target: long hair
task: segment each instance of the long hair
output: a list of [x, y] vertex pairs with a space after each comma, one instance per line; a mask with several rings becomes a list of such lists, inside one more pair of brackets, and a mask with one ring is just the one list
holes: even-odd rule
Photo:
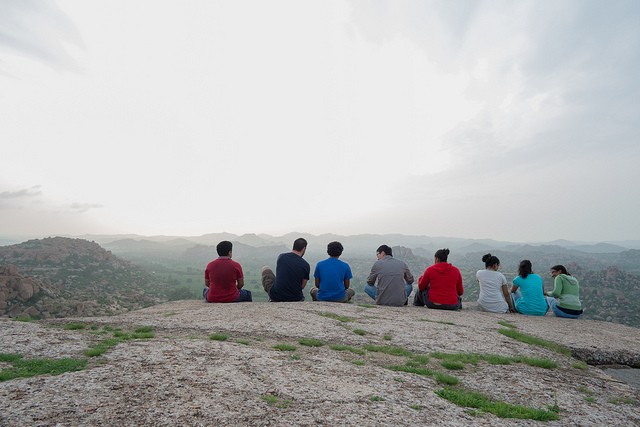
[[533, 274], [532, 268], [532, 264], [530, 260], [522, 260], [519, 265], [518, 273], [524, 280], [529, 274]]

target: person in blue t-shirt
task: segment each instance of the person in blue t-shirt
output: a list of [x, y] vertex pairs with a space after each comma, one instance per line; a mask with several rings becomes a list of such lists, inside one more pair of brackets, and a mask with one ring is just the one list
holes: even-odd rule
[[327, 251], [329, 258], [317, 264], [314, 272], [315, 282], [315, 287], [309, 291], [313, 301], [347, 302], [355, 295], [355, 291], [349, 287], [352, 276], [350, 266], [345, 262], [338, 259], [341, 255], [343, 251], [343, 245], [339, 242], [335, 241], [327, 244]]
[[307, 242], [304, 238], [299, 238], [294, 241], [292, 252], [280, 254], [277, 259], [275, 275], [271, 268], [267, 266], [263, 267], [261, 280], [264, 290], [269, 296], [269, 301], [278, 302], [291, 302], [304, 301], [303, 291], [309, 279], [310, 270], [310, 266], [308, 262], [302, 258], [306, 252]]

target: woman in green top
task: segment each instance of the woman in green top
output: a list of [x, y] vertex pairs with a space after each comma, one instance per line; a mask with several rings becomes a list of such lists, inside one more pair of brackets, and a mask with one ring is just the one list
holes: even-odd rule
[[563, 265], [557, 265], [551, 268], [551, 274], [554, 279], [554, 290], [546, 293], [549, 306], [557, 317], [571, 318], [576, 319], [580, 317], [583, 311], [579, 297], [579, 284], [577, 279], [569, 274]]

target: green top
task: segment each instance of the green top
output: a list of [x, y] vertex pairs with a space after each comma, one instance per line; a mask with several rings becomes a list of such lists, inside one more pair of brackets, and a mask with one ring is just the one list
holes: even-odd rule
[[572, 276], [563, 274], [559, 274], [555, 279], [554, 284], [554, 289], [549, 295], [557, 299], [558, 301], [557, 305], [562, 308], [573, 310], [580, 310], [582, 309], [579, 297], [579, 287], [578, 280]]

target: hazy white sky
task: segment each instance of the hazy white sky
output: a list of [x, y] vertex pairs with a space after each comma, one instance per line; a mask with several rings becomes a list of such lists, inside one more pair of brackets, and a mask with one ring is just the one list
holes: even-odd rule
[[292, 231], [347, 234], [394, 233], [523, 241], [566, 239], [586, 241], [640, 239], [640, 1], [449, 1], [398, 0], [380, 1], [170, 1], [0, 0], [0, 237], [98, 233], [194, 235], [216, 232], [283, 234]]

